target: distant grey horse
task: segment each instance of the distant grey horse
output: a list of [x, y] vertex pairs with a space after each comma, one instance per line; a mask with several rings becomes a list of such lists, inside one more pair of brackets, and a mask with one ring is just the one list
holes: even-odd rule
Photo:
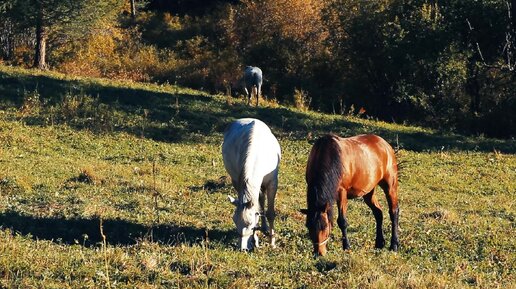
[[244, 73], [245, 89], [246, 94], [247, 98], [247, 104], [249, 105], [251, 101], [252, 95], [255, 88], [256, 88], [255, 95], [256, 93], [256, 106], [258, 106], [258, 103], [259, 97], [261, 93], [261, 89], [263, 78], [262, 72], [260, 68], [251, 66], [246, 66]]

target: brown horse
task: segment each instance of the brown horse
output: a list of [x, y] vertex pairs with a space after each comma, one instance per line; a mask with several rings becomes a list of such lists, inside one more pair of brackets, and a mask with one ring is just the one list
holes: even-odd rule
[[398, 189], [397, 164], [393, 148], [381, 137], [374, 135], [362, 135], [346, 138], [342, 138], [331, 134], [322, 137], [316, 141], [310, 153], [306, 171], [307, 193], [307, 201], [308, 209], [301, 210], [306, 216], [306, 224], [313, 244], [314, 254], [323, 255], [327, 252], [326, 245], [329, 239], [333, 224], [333, 204], [337, 201], [339, 215], [337, 221], [338, 225], [342, 232], [342, 241], [343, 249], [349, 249], [350, 245], [347, 237], [346, 228], [348, 224], [346, 217], [348, 199], [363, 197], [366, 204], [372, 209], [376, 222], [376, 235], [375, 248], [383, 248], [385, 244], [382, 229], [383, 214], [375, 194], [375, 188], [378, 184], [386, 194], [392, 226], [390, 250], [397, 251], [399, 243], [398, 238], [398, 218], [399, 214], [397, 193]]

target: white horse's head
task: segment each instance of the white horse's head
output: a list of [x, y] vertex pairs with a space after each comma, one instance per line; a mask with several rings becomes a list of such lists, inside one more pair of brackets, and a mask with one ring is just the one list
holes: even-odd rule
[[233, 220], [236, 226], [239, 237], [239, 246], [241, 250], [251, 250], [254, 246], [258, 247], [258, 236], [254, 233], [259, 221], [260, 214], [256, 206], [253, 205], [251, 201], [244, 203], [230, 196], [228, 196], [229, 201], [235, 206], [235, 211], [233, 216]]

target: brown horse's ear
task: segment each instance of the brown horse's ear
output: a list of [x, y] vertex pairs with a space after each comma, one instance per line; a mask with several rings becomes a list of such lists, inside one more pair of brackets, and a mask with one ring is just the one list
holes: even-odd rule
[[309, 214], [308, 213], [308, 209], [301, 209], [299, 210], [300, 212], [301, 213], [305, 215]]

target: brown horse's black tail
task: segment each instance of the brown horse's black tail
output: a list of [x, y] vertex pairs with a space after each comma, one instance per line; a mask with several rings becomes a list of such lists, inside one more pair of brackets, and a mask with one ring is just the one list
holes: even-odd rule
[[[308, 211], [322, 211], [327, 204], [333, 205], [337, 197], [337, 189], [342, 176], [343, 168], [341, 158], [341, 150], [338, 141], [337, 136], [329, 134], [318, 139], [312, 148], [309, 158], [309, 162], [307, 167], [306, 178], [308, 186], [307, 197]], [[327, 211], [329, 219], [332, 220], [332, 210]]]

